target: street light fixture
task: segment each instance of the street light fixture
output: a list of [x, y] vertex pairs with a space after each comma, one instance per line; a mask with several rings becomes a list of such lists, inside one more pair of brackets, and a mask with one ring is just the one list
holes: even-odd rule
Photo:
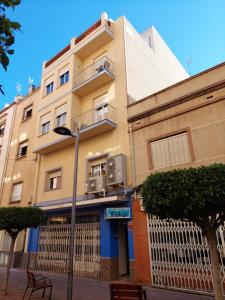
[[75, 138], [74, 160], [74, 166], [73, 187], [73, 195], [72, 202], [71, 223], [71, 234], [69, 252], [68, 270], [67, 285], [67, 300], [72, 300], [73, 288], [73, 278], [74, 258], [73, 260], [74, 254], [74, 247], [75, 233], [76, 209], [77, 187], [77, 181], [78, 165], [78, 161], [79, 139], [80, 135], [79, 131], [79, 127], [76, 133], [72, 133], [69, 128], [63, 127], [57, 127], [53, 129], [55, 133], [66, 136], [70, 136], [74, 138]]

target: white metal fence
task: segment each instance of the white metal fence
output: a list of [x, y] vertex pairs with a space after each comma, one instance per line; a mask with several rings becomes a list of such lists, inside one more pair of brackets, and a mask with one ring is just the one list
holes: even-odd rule
[[[37, 268], [46, 271], [63, 272], [67, 272], [69, 252], [70, 230], [70, 225], [50, 225], [40, 227], [39, 242], [39, 247], [37, 255]], [[76, 275], [82, 277], [98, 278], [100, 270], [100, 226], [99, 222], [92, 222], [90, 223], [82, 223], [76, 225], [76, 232], [74, 260], [75, 261], [74, 270]]]
[[[190, 222], [178, 221], [171, 221], [161, 220], [154, 216], [149, 216], [149, 228], [151, 255], [152, 280], [153, 285], [171, 288], [195, 290], [202, 292], [210, 293], [213, 292], [210, 261], [209, 250], [207, 242], [205, 237], [203, 237], [201, 229], [197, 225]], [[224, 263], [225, 255], [224, 232], [224, 227], [221, 226], [217, 232], [218, 244], [218, 250], [220, 254], [221, 264], [221, 279], [224, 286], [225, 281], [225, 270]]]

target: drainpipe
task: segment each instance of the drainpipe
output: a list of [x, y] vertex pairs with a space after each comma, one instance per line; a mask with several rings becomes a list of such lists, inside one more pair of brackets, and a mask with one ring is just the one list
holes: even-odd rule
[[130, 123], [129, 125], [129, 132], [130, 144], [131, 154], [132, 170], [132, 187], [135, 187], [136, 185], [136, 171], [135, 158], [134, 151], [133, 138], [132, 127]]
[[37, 193], [38, 187], [40, 168], [41, 155], [36, 154], [37, 167], [35, 177], [35, 182], [33, 195], [34, 199], [33, 200], [33, 204], [36, 204], [37, 200]]

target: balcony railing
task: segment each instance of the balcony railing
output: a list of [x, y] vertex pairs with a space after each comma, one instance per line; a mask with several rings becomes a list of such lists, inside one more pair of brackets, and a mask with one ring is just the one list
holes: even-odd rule
[[79, 121], [81, 128], [81, 130], [90, 126], [102, 122], [100, 121], [108, 120], [114, 123], [116, 123], [116, 110], [114, 107], [107, 103], [104, 103], [99, 106], [88, 111], [75, 118], [75, 122]]
[[75, 89], [86, 82], [87, 82], [93, 78], [98, 77], [101, 73], [106, 72], [112, 75], [113, 77], [113, 64], [111, 60], [106, 56], [105, 56], [97, 60], [91, 65], [90, 65], [83, 70], [77, 74], [75, 75], [74, 82], [74, 89]]

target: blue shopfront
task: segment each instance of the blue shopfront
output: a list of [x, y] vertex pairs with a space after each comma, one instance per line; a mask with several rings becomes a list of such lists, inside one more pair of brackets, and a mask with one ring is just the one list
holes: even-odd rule
[[[75, 250], [74, 256], [75, 264], [75, 272], [77, 276], [99, 278], [106, 280], [116, 279], [122, 276], [132, 276], [133, 263], [134, 259], [132, 223], [131, 196], [128, 195], [120, 197], [115, 196], [89, 200], [77, 201], [76, 233]], [[58, 272], [67, 272], [68, 251], [71, 207], [71, 198], [64, 200], [43, 202], [39, 205], [45, 210], [48, 217], [47, 224], [39, 228], [30, 230], [28, 245], [30, 264], [39, 269]]]

